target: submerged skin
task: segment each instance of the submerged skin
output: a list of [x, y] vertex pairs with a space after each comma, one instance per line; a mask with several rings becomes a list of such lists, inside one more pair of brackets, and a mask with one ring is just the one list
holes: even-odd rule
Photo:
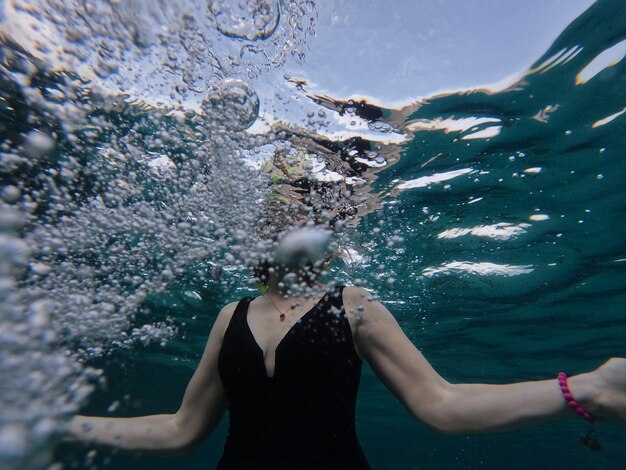
[[[476, 384], [451, 384], [439, 375], [403, 332], [390, 312], [379, 302], [371, 299], [369, 292], [359, 287], [346, 287], [343, 292], [343, 301], [357, 353], [369, 363], [377, 375], [413, 416], [443, 433], [479, 433], [509, 430], [533, 424], [576, 416], [568, 407], [554, 379], [502, 385]], [[177, 413], [130, 418], [107, 418], [78, 416], [71, 420], [68, 439], [133, 452], [156, 454], [176, 454], [190, 452], [212, 433], [226, 410], [226, 398], [218, 371], [218, 357], [224, 335], [237, 303], [230, 303], [221, 310], [210, 333], [202, 358], [188, 385]], [[580, 404], [596, 416], [616, 419], [626, 423], [626, 359], [613, 358], [594, 371], [569, 378], [570, 389]], [[289, 309], [294, 300], [281, 298], [276, 285], [270, 285], [270, 290], [249, 304], [248, 322], [255, 339], [264, 352], [266, 370], [271, 377], [274, 371], [275, 349], [294, 323], [320, 299], [306, 299], [294, 310]], [[286, 314], [286, 321], [280, 321], [278, 309]]]

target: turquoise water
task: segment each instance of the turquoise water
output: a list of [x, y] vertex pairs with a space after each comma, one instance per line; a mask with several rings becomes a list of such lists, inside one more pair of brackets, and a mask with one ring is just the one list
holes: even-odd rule
[[[362, 217], [351, 237], [366, 261], [352, 264], [335, 261], [332, 277], [348, 283], [355, 278], [376, 289], [408, 335], [442, 375], [452, 382], [479, 381], [496, 383], [554, 377], [560, 369], [573, 373], [590, 370], [611, 356], [624, 354], [626, 289], [626, 215], [624, 115], [615, 115], [626, 109], [626, 64], [621, 60], [591, 76], [580, 72], [604, 51], [613, 48], [622, 59], [626, 37], [626, 10], [619, 1], [599, 1], [571, 24], [517, 83], [501, 91], [479, 90], [438, 95], [400, 110], [376, 106], [376, 115], [409, 138], [398, 146], [362, 141], [357, 150], [375, 150], [396, 162], [378, 171], [367, 196], [380, 207]], [[357, 426], [362, 445], [374, 469], [619, 468], [623, 463], [625, 429], [611, 422], [598, 429], [603, 451], [594, 454], [576, 443], [585, 423], [577, 419], [499, 435], [443, 437], [413, 420], [366, 366], [359, 394]], [[250, 293], [243, 282], [223, 286], [217, 282], [182, 273], [166, 291], [149, 296], [141, 305], [142, 322], [170, 322], [178, 327], [178, 335], [165, 345], [136, 346], [90, 362], [92, 366], [103, 369], [108, 385], [98, 388], [80, 413], [117, 416], [175, 412], [220, 306]], [[221, 456], [227, 420], [193, 456], [168, 459], [122, 456], [102, 451], [90, 456], [85, 450], [60, 445], [54, 458], [69, 468], [156, 469], [212, 468]], [[339, 143], [346, 149], [358, 147], [353, 140]], [[387, 246], [394, 235], [404, 239], [395, 246]]]

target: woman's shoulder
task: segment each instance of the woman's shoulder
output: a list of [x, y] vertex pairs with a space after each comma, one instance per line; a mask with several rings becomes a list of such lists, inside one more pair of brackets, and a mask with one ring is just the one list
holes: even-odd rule
[[218, 320], [221, 316], [224, 319], [230, 319], [234, 313], [236, 309], [236, 308], [240, 301], [236, 301], [227, 304], [223, 307], [222, 308], [218, 314]]
[[223, 307], [218, 314], [215, 321], [213, 328], [217, 328], [220, 333], [220, 335], [222, 338], [233, 316], [240, 301], [236, 301], [228, 304]]
[[365, 313], [370, 310], [373, 304], [377, 303], [377, 297], [373, 295], [373, 293], [363, 287], [357, 286], [352, 286], [348, 285], [343, 288], [342, 297], [344, 308], [348, 316], [354, 315], [355, 316], [362, 320]]
[[343, 290], [343, 300], [344, 308], [348, 316], [353, 316], [357, 318], [359, 324], [369, 321], [392, 316], [380, 301], [379, 297], [371, 291], [363, 287], [357, 286], [345, 286]]
[[359, 286], [347, 285], [343, 287], [343, 296], [344, 302], [368, 302], [374, 299], [371, 292], [364, 288]]

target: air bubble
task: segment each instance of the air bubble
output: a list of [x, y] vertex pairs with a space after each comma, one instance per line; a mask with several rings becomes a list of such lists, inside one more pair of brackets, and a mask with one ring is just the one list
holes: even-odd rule
[[227, 79], [211, 87], [207, 92], [202, 102], [202, 110], [204, 115], [210, 118], [212, 122], [219, 124], [227, 128], [233, 128], [236, 130], [244, 130], [251, 126], [257, 118], [259, 113], [259, 99], [255, 91], [245, 81], [238, 79]]
[[27, 155], [33, 158], [38, 158], [50, 152], [55, 146], [53, 139], [48, 135], [38, 131], [32, 131], [25, 135], [24, 151]]
[[8, 203], [14, 203], [18, 201], [21, 197], [21, 193], [18, 187], [9, 185], [2, 188], [1, 196], [4, 201]]
[[26, 430], [23, 426], [11, 424], [0, 426], [0, 455], [5, 460], [21, 458], [28, 448], [27, 443], [28, 437]]
[[220, 0], [214, 0], [209, 2], [209, 9], [215, 20], [217, 28], [222, 34], [228, 37], [238, 39], [246, 39], [251, 41], [267, 39], [274, 33], [279, 23], [280, 17], [279, 2], [276, 0], [252, 0], [235, 2]]

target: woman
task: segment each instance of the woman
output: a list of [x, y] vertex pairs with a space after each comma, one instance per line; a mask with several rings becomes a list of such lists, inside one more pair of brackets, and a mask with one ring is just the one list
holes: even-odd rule
[[[303, 285], [314, 286], [316, 270], [295, 268], [284, 255], [279, 268], [267, 270], [267, 291], [261, 296], [230, 304], [221, 310], [210, 334], [200, 363], [187, 388], [177, 413], [130, 418], [75, 417], [71, 422], [68, 439], [140, 453], [176, 454], [191, 451], [212, 433], [228, 407], [230, 414], [229, 434], [219, 469], [311, 469], [330, 468], [353, 469], [369, 468], [355, 434], [354, 412], [362, 359], [366, 359], [377, 375], [416, 418], [445, 433], [477, 433], [508, 430], [537, 423], [576, 416], [575, 411], [589, 421], [613, 418], [626, 422], [626, 359], [611, 359], [597, 370], [572, 377], [503, 385], [473, 384], [451, 384], [440, 376], [405, 335], [389, 311], [363, 288], [337, 286], [299, 291], [292, 286]], [[301, 267], [304, 258], [296, 257]]]

